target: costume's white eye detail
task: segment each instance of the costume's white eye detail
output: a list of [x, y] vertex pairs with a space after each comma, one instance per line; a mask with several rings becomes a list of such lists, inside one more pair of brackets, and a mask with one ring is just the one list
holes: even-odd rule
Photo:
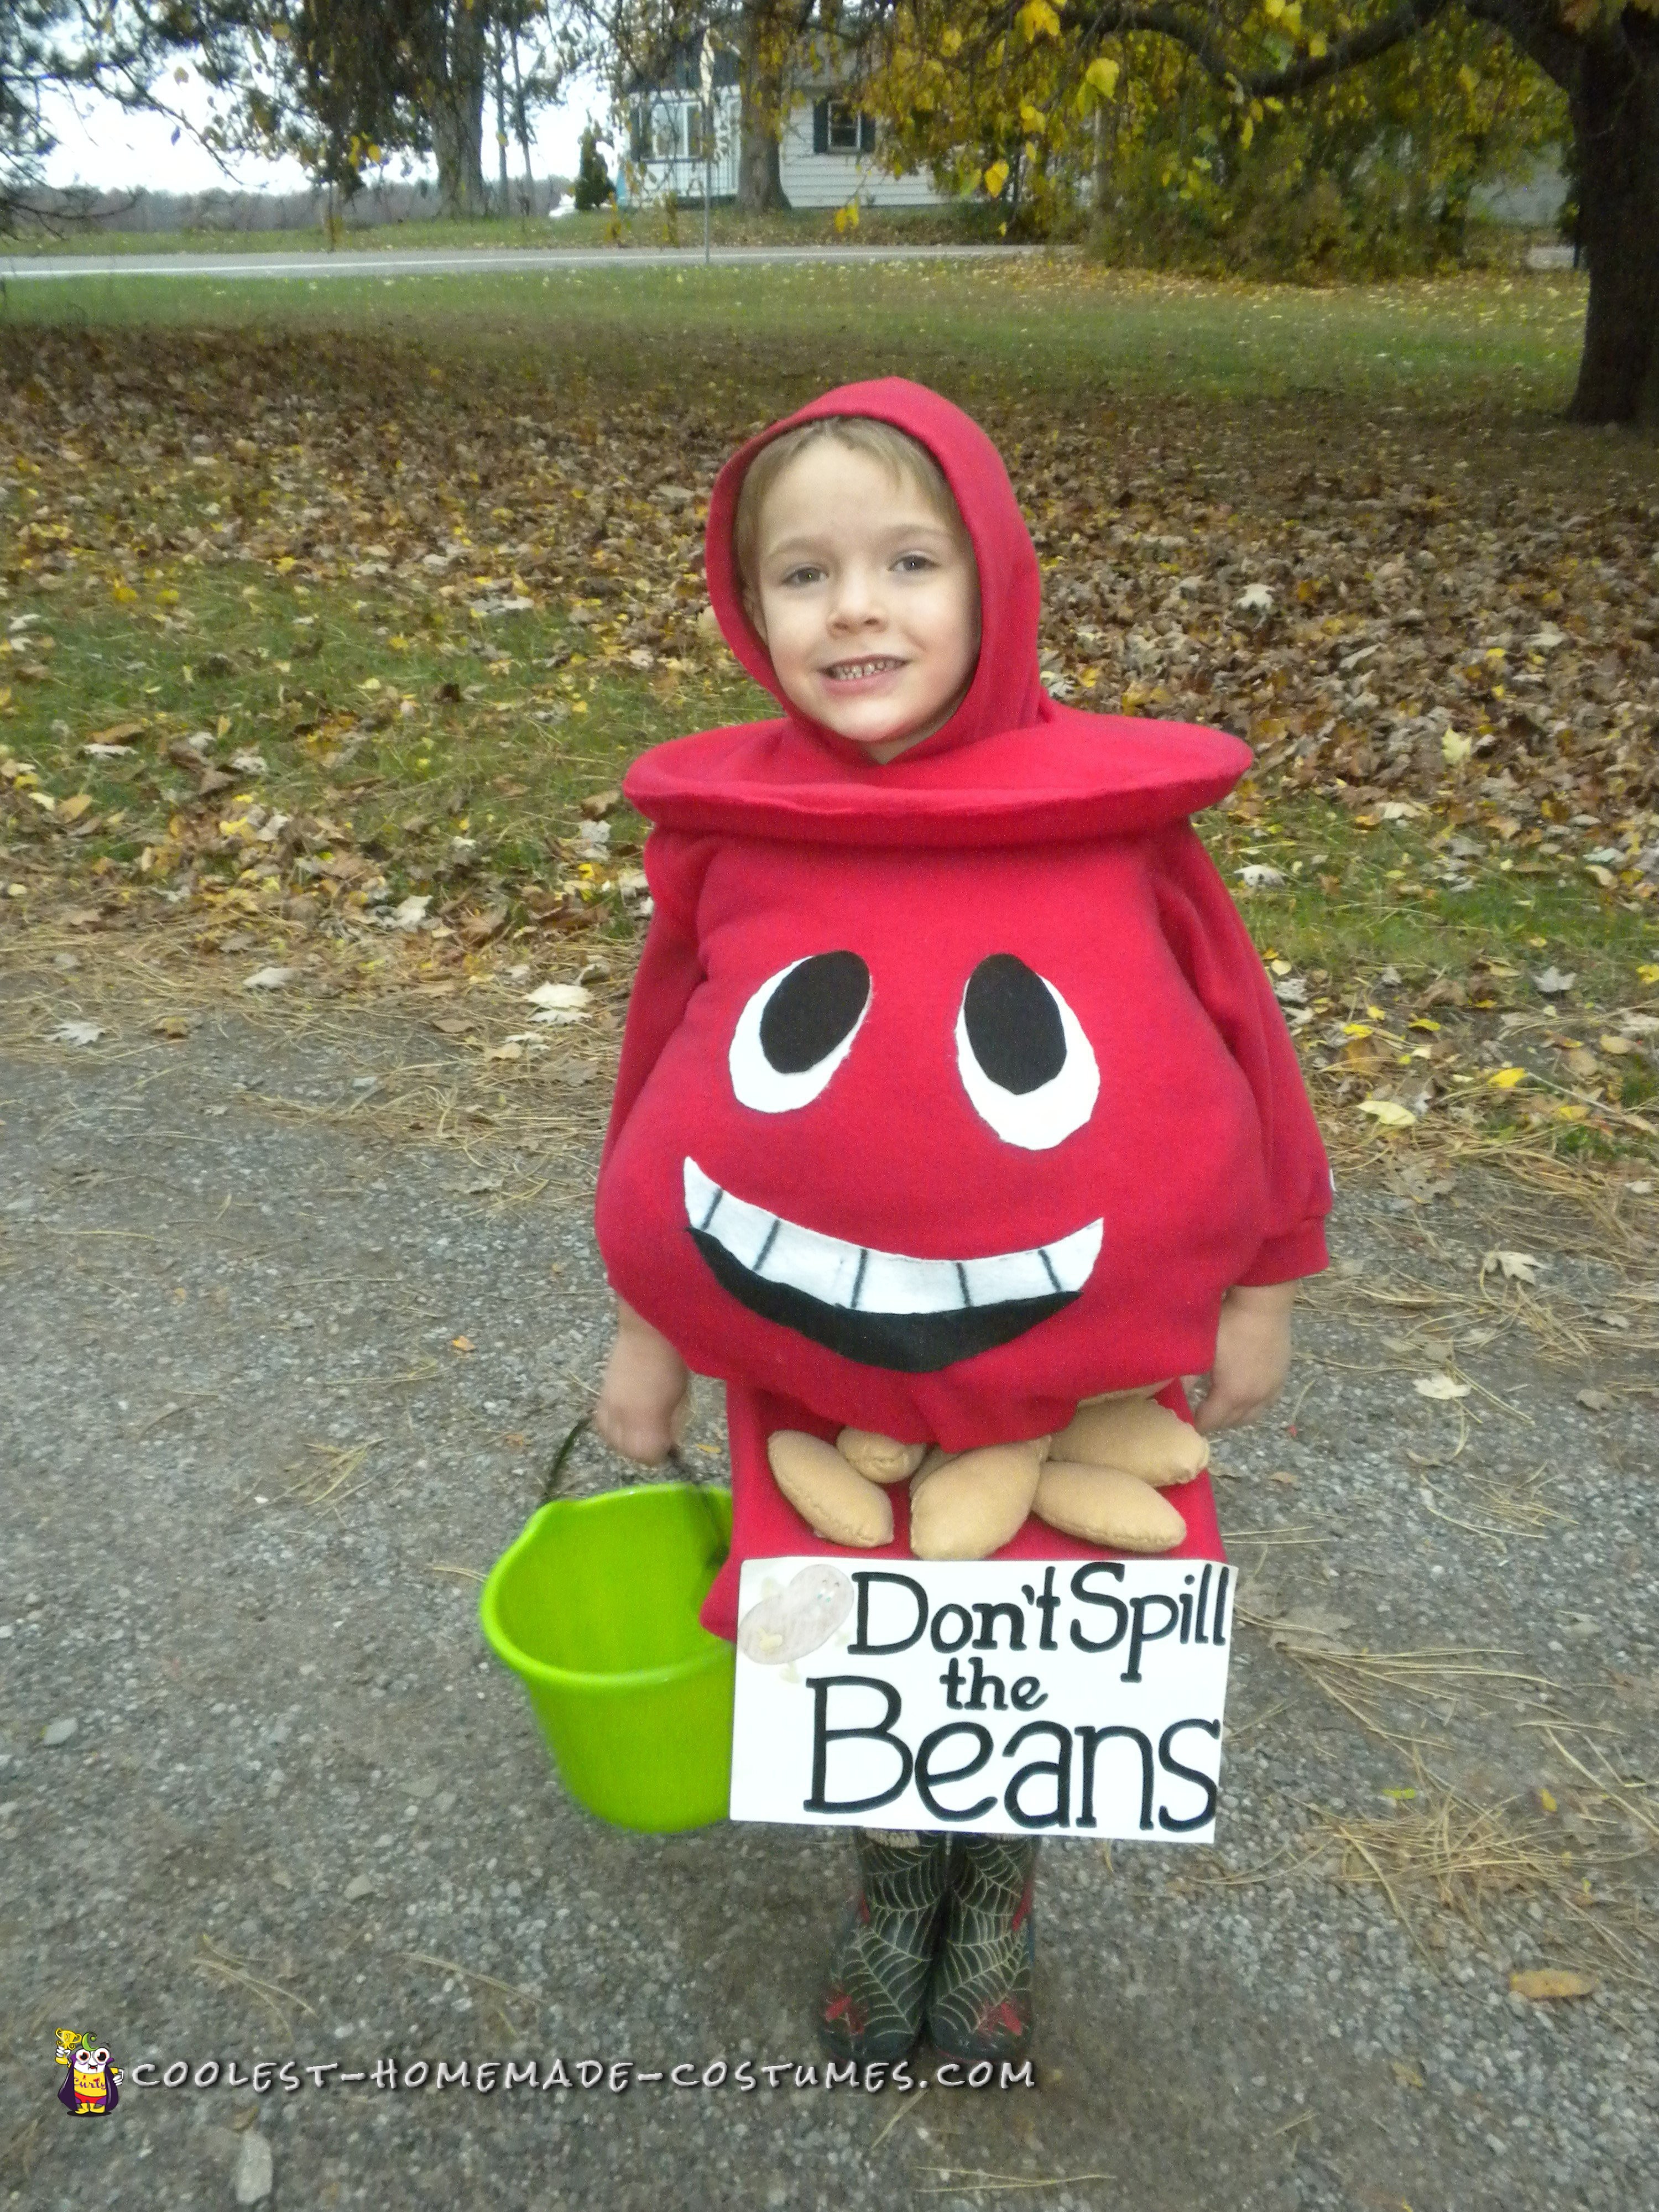
[[763, 1113], [794, 1111], [817, 1098], [848, 1054], [871, 1001], [871, 979], [866, 963], [856, 954], [842, 951], [812, 955], [788, 965], [767, 980], [749, 999], [738, 1022], [728, 1057], [733, 1089], [738, 1102]]
[[1045, 1150], [1057, 1145], [1088, 1121], [1099, 1093], [1099, 1072], [1093, 1051], [1073, 1011], [1053, 985], [1011, 953], [992, 954], [975, 967], [966, 986], [956, 1029], [958, 1066], [969, 1098], [979, 1114], [1004, 1141], [1026, 1150]]

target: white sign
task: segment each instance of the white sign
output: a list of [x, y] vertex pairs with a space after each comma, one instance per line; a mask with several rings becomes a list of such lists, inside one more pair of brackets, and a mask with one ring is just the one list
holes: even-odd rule
[[873, 1562], [799, 1558], [745, 1560], [741, 1571], [730, 1812], [735, 1820], [1206, 1842], [1213, 1838], [1231, 1625], [1231, 1568], [1199, 1560]]

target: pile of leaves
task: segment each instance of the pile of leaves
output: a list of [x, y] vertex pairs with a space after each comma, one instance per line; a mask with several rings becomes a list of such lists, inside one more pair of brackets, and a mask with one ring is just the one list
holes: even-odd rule
[[[1055, 690], [1095, 707], [1216, 720], [1244, 734], [1295, 787], [1333, 791], [1357, 807], [1386, 795], [1488, 803], [1493, 817], [1592, 814], [1599, 826], [1651, 810], [1659, 791], [1659, 494], [1625, 447], [1522, 422], [1505, 436], [1470, 423], [1273, 408], [1213, 411], [1107, 402], [1085, 414], [975, 396], [1006, 456], [1047, 570], [1043, 653]], [[68, 584], [101, 587], [141, 618], [167, 612], [161, 572], [214, 565], [376, 596], [407, 617], [554, 609], [586, 634], [600, 659], [644, 671], [695, 652], [704, 599], [700, 536], [711, 477], [737, 441], [768, 417], [753, 387], [535, 390], [504, 363], [468, 371], [355, 336], [157, 335], [141, 357], [96, 339], [12, 332], [4, 345], [5, 585], [14, 598]], [[36, 642], [13, 629], [9, 675], [27, 683], [41, 665]]]
[[[348, 933], [364, 976], [397, 969], [399, 947], [460, 961], [529, 930], [635, 939], [646, 909], [638, 823], [615, 799], [622, 767], [645, 743], [768, 707], [726, 654], [707, 607], [700, 540], [712, 476], [739, 439], [863, 359], [748, 362], [738, 350], [616, 366], [496, 348], [465, 360], [408, 331], [155, 331], [141, 349], [94, 333], [12, 330], [0, 340], [0, 835], [13, 918], [58, 902], [85, 926], [141, 913], [189, 923], [200, 949], [279, 954], [281, 931]], [[1402, 1127], [1457, 1093], [1554, 1076], [1578, 1117], [1614, 1131], [1644, 1103], [1651, 981], [1635, 957], [1593, 1000], [1551, 998], [1549, 928], [1461, 981], [1407, 969], [1395, 999], [1378, 957], [1358, 983], [1316, 950], [1365, 842], [1381, 860], [1376, 942], [1407, 908], [1456, 923], [1484, 890], [1572, 885], [1644, 942], [1659, 884], [1659, 496], [1630, 444], [1540, 422], [1304, 400], [1233, 405], [1060, 392], [922, 359], [909, 365], [971, 407], [1006, 455], [1044, 568], [1043, 672], [1055, 695], [1096, 708], [1229, 726], [1259, 754], [1218, 840], [1332, 1103]], [[1296, 825], [1311, 803], [1338, 824], [1315, 852]], [[1433, 1028], [1468, 1012], [1474, 1059]]]

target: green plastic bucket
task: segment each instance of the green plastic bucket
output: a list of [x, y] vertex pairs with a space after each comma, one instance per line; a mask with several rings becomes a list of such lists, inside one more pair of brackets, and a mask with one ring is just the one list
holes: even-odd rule
[[582, 1499], [556, 1499], [541, 1508], [490, 1571], [481, 1596], [481, 1625], [492, 1650], [523, 1681], [568, 1792], [605, 1820], [631, 1829], [665, 1833], [726, 1819], [729, 1801], [734, 1668], [733, 1646], [701, 1627], [696, 1613], [730, 1547], [730, 1492], [681, 1482], [626, 1488]]

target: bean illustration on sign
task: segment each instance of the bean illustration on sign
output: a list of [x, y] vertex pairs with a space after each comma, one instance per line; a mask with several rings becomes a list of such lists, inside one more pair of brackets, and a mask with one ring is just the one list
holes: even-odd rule
[[896, 1826], [1207, 1842], [1213, 1838], [1229, 1647], [1231, 1569], [1221, 1562], [1147, 1560], [924, 1562], [852, 1570], [836, 1602], [819, 1589], [823, 1562], [764, 1559], [744, 1563], [739, 1619], [731, 1808], [733, 1819], [853, 1826], [876, 1815]]

